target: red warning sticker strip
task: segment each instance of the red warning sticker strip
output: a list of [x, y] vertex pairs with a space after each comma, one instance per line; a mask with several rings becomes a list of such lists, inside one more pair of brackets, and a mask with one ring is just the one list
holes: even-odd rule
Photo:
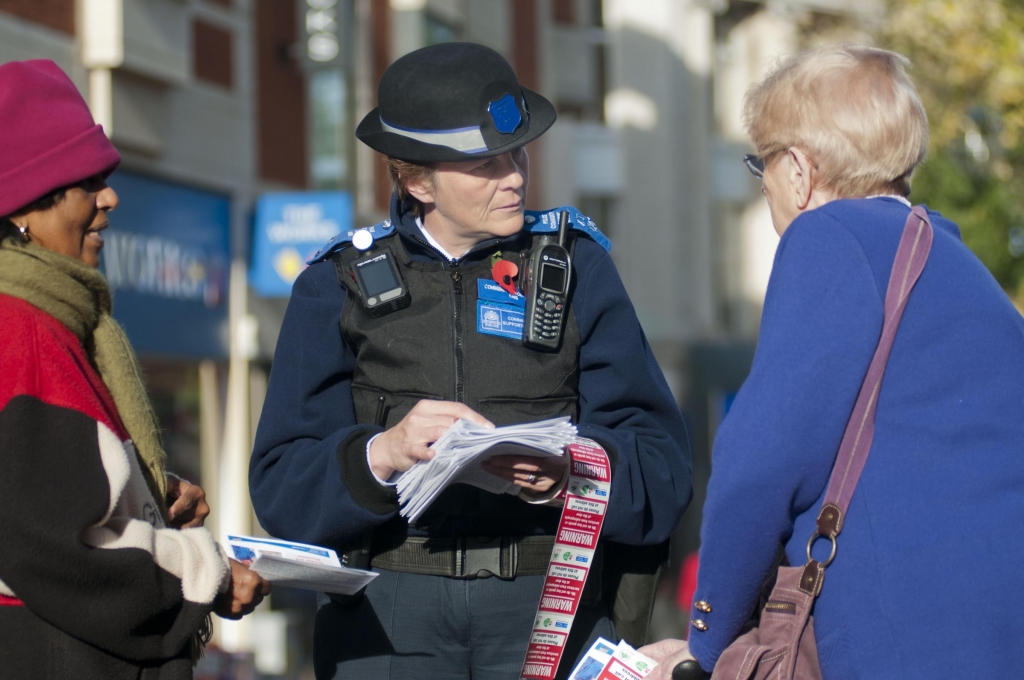
[[611, 471], [608, 456], [602, 447], [591, 439], [577, 438], [567, 448], [570, 464], [565, 503], [558, 530], [524, 664], [520, 676], [520, 680], [549, 680], [554, 678], [592, 565], [610, 494]]

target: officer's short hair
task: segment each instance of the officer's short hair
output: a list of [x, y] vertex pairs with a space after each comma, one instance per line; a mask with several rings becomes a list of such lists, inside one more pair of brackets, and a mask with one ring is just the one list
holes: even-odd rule
[[827, 187], [841, 197], [860, 197], [882, 193], [910, 194], [910, 174], [925, 157], [928, 141], [928, 120], [919, 95], [907, 74], [908, 60], [898, 53], [856, 44], [836, 44], [805, 51], [778, 63], [764, 79], [749, 90], [744, 103], [744, 123], [762, 159], [794, 146], [803, 150], [821, 174]]
[[387, 156], [385, 159], [389, 176], [392, 184], [393, 189], [399, 200], [411, 205], [416, 216], [423, 217], [424, 211], [422, 203], [412, 196], [408, 191], [408, 183], [416, 181], [426, 181], [432, 183], [436, 172], [436, 166], [406, 161]]

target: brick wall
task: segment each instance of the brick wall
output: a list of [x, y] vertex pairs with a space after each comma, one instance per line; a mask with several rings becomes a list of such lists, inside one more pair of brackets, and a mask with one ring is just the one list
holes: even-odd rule
[[553, 0], [552, 5], [552, 18], [554, 22], [564, 24], [576, 24], [576, 13], [575, 0]]
[[297, 10], [294, 0], [258, 0], [256, 8], [257, 88], [257, 120], [259, 147], [259, 169], [261, 178], [286, 183], [304, 189], [307, 184], [306, 97], [304, 77], [291, 50], [297, 39]]
[[40, 24], [54, 30], [70, 35], [75, 35], [75, 0], [0, 0], [0, 12], [4, 12], [32, 22]]
[[[538, 34], [538, 13], [536, 0], [508, 0], [510, 4], [510, 13], [513, 19], [512, 65], [521, 86], [537, 91], [539, 87]], [[530, 161], [530, 176], [525, 205], [531, 210], [546, 207], [539, 204], [540, 196], [542, 139], [526, 145]]]
[[[390, 8], [388, 0], [372, 0], [371, 10], [372, 50], [372, 69], [374, 100], [376, 102], [377, 87], [383, 74], [390, 62]], [[384, 212], [388, 212], [392, 190], [383, 155], [374, 151], [374, 190], [376, 208]]]
[[200, 20], [194, 20], [193, 25], [194, 73], [196, 78], [201, 80], [228, 88], [233, 87], [233, 37], [230, 31]]

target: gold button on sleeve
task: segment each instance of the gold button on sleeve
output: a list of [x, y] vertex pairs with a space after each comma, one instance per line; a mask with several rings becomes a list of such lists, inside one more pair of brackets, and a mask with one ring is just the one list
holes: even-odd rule
[[701, 600], [695, 602], [693, 606], [699, 611], [703, 613], [709, 613], [712, 611], [712, 607], [705, 601]]
[[692, 626], [699, 631], [703, 632], [708, 630], [707, 624], [701, 619], [695, 619], [690, 622]]

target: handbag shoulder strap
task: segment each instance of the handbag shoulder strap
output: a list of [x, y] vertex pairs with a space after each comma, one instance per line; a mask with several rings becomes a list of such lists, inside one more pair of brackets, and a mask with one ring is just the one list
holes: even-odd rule
[[[873, 440], [877, 403], [883, 377], [897, 331], [910, 294], [922, 272], [928, 259], [933, 240], [933, 230], [926, 210], [921, 206], [915, 206], [907, 218], [891, 272], [884, 304], [884, 320], [879, 342], [862, 385], [843, 437], [817, 521], [816, 533], [809, 540], [807, 550], [808, 562], [801, 585], [809, 578], [808, 585], [814, 584], [814, 596], [819, 592], [824, 568], [834, 559], [836, 550], [835, 539], [842, 529], [849, 504], [867, 459]], [[832, 541], [831, 555], [826, 562], [819, 564], [811, 558], [811, 546], [819, 536]]]

